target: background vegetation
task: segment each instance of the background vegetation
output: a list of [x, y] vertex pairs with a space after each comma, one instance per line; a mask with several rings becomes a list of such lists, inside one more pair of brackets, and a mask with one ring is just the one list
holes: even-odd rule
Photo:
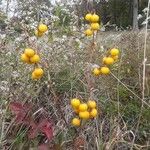
[[[137, 30], [132, 31], [133, 19], [133, 1], [129, 0], [89, 1], [82, 0], [72, 1], [63, 0], [59, 2], [54, 3], [48, 0], [36, 0], [32, 1], [20, 0], [8, 0], [5, 2], [1, 1], [0, 20], [0, 30], [1, 34], [0, 39], [0, 97], [0, 149], [25, 150], [49, 149], [54, 150], [83, 150], [81, 149], [94, 150], [100, 149], [105, 150], [126, 150], [130, 149], [141, 150], [148, 150], [150, 147], [150, 109], [149, 105], [150, 95], [150, 55], [148, 50], [146, 57], [146, 70], [145, 83], [146, 85], [144, 103], [142, 100], [142, 86], [143, 56], [145, 29], [144, 31], [148, 0], [138, 0], [138, 16], [137, 20], [139, 25]], [[87, 122], [83, 127], [75, 128], [70, 124], [71, 120], [74, 115], [70, 105], [70, 99], [74, 97], [78, 97], [86, 101], [90, 98], [96, 100], [98, 106], [99, 114], [97, 118], [92, 121]], [[42, 60], [42, 66], [45, 72], [44, 77], [38, 82], [31, 80], [30, 74], [32, 67], [24, 64], [20, 61], [20, 56], [25, 47], [31, 47], [39, 50]], [[120, 59], [114, 66], [110, 76], [102, 77], [95, 77], [91, 76], [89, 69], [94, 66], [101, 63], [100, 62], [107, 50], [114, 47], [119, 48], [121, 52]], [[96, 40], [96, 49], [93, 53], [93, 57], [90, 61], [91, 46], [92, 38], [85, 37], [83, 33], [87, 25], [83, 18], [86, 13], [94, 8], [100, 16], [103, 25], [101, 31], [98, 32]], [[45, 36], [37, 40], [34, 34], [34, 30], [40, 21], [48, 25], [49, 31]], [[147, 49], [150, 47], [150, 37], [148, 32]], [[28, 125], [28, 120], [32, 120], [36, 124]], [[43, 131], [45, 123], [49, 130]], [[19, 117], [16, 122], [15, 117]], [[24, 116], [27, 111], [29, 114]]]

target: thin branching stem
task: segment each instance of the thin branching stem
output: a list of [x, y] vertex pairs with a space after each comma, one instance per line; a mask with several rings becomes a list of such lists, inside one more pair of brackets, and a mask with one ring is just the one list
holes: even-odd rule
[[[146, 27], [145, 31], [144, 46], [143, 61], [143, 69], [142, 84], [142, 102], [140, 111], [137, 124], [135, 131], [135, 135], [137, 134], [139, 127], [142, 115], [144, 105], [145, 99], [145, 80], [146, 76], [145, 78], [146, 74], [146, 59], [147, 55], [146, 57], [147, 47], [147, 42], [148, 30], [148, 26], [149, 12], [150, 4], [150, 0], [148, 2], [148, 6], [146, 20]], [[134, 140], [132, 143], [132, 145], [130, 149], [132, 150], [133, 148], [133, 146], [135, 139]]]
[[143, 99], [136, 94], [129, 88], [126, 86], [128, 85], [126, 85], [119, 79], [111, 72], [111, 75], [120, 83], [129, 91], [140, 100], [143, 101], [143, 104], [147, 105], [149, 108], [150, 106], [145, 100], [141, 100]]

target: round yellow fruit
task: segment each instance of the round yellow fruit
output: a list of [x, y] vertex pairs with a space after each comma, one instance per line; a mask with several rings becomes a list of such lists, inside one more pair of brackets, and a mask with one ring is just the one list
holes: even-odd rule
[[114, 56], [119, 55], [119, 50], [114, 48], [115, 49], [111, 49], [110, 52], [111, 56]]
[[38, 31], [42, 33], [46, 32], [48, 29], [47, 25], [43, 24], [40, 24], [38, 27]]
[[80, 104], [80, 100], [76, 98], [75, 98], [71, 100], [71, 104], [73, 106], [71, 107], [78, 108]]
[[82, 112], [87, 110], [88, 109], [88, 105], [85, 103], [83, 103], [79, 105], [79, 111], [83, 111]]
[[107, 67], [102, 67], [101, 69], [101, 73], [104, 74], [109, 74], [110, 73], [110, 69]]
[[90, 29], [88, 29], [85, 31], [85, 35], [89, 36], [93, 35], [93, 31]]
[[93, 118], [97, 116], [97, 113], [98, 115], [97, 109], [93, 108], [90, 113], [90, 118]]
[[117, 55], [113, 56], [111, 56], [115, 61], [118, 60], [119, 56]]
[[107, 65], [110, 65], [114, 63], [114, 59], [112, 57], [108, 57], [106, 58], [104, 63]]
[[33, 57], [35, 53], [36, 52], [32, 49], [28, 48], [26, 48], [24, 52], [24, 54], [25, 54], [29, 57]]
[[94, 68], [93, 71], [92, 71], [95, 76], [99, 76], [101, 73], [100, 69], [98, 68]]
[[21, 60], [24, 62], [29, 63], [30, 59], [29, 58], [26, 54], [22, 54], [21, 56]]
[[94, 30], [99, 30], [100, 26], [99, 23], [91, 23], [91, 29]]
[[73, 118], [72, 121], [72, 125], [75, 126], [80, 126], [81, 122], [80, 119], [76, 118]]
[[102, 61], [103, 61], [104, 64], [105, 62], [107, 58], [108, 57], [104, 57]]
[[95, 108], [96, 106], [96, 102], [93, 100], [89, 100], [87, 103], [89, 108]]
[[43, 70], [42, 68], [36, 68], [34, 71], [35, 76], [39, 76], [37, 77], [41, 76], [39, 77], [43, 76], [44, 71]]
[[30, 58], [30, 62], [34, 63], [38, 63], [40, 60], [40, 59], [39, 55], [35, 54], [34, 56]]
[[79, 117], [83, 119], [89, 119], [90, 115], [91, 114], [87, 111], [83, 111], [85, 112], [79, 112]]
[[86, 13], [85, 20], [87, 21], [91, 21], [92, 15], [93, 14], [89, 13], [87, 15]]
[[91, 22], [98, 22], [99, 20], [99, 16], [95, 14], [93, 14], [91, 18]]
[[36, 79], [37, 77], [34, 73], [33, 71], [32, 73], [32, 79]]
[[40, 76], [36, 76], [34, 72], [32, 72], [32, 79], [36, 80], [34, 79], [40, 79], [42, 77]]
[[38, 31], [39, 30], [35, 30], [35, 34], [38, 38], [39, 37], [43, 36], [43, 33]]

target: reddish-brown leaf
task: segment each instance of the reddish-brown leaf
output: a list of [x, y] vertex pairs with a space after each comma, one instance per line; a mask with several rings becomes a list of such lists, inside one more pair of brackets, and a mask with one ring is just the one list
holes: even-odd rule
[[45, 134], [45, 135], [49, 141], [50, 140], [51, 140], [53, 136], [53, 134], [52, 123], [47, 119], [42, 119], [38, 122], [40, 123], [36, 123], [32, 120], [34, 119], [28, 115], [28, 113], [31, 109], [31, 105], [25, 104], [23, 104], [19, 102], [12, 102], [10, 103], [10, 107], [11, 111], [15, 114], [15, 120], [17, 123], [21, 123], [25, 125], [30, 128], [28, 133], [28, 137], [31, 138], [35, 138], [38, 134], [40, 132], [44, 134]]
[[38, 146], [38, 150], [49, 150], [48, 145], [46, 144], [42, 144]]
[[9, 106], [12, 112], [16, 114], [16, 116], [19, 112], [23, 110], [23, 105], [21, 103], [17, 102], [11, 102]]
[[45, 119], [44, 119], [42, 120], [41, 120], [39, 125], [39, 129], [44, 135], [45, 133], [45, 137], [46, 136], [48, 140], [51, 140], [53, 136], [53, 131], [52, 124], [49, 120]]
[[32, 120], [30, 123], [30, 129], [28, 133], [28, 137], [31, 139], [32, 139], [36, 137], [38, 133], [38, 127]]
[[20, 102], [11, 102], [9, 106], [12, 112], [14, 112], [16, 114], [20, 112], [21, 111], [28, 112], [31, 108], [32, 106], [29, 104], [24, 104]]
[[25, 118], [26, 114], [27, 113], [23, 113], [21, 112], [17, 114], [15, 118], [16, 123], [19, 124], [23, 123], [26, 124]]
[[29, 110], [31, 109], [31, 105], [25, 104], [20, 103], [22, 102], [11, 102], [9, 106], [11, 111], [15, 114], [15, 120], [17, 123], [21, 123], [28, 124], [28, 120], [30, 119], [26, 118], [25, 118]]

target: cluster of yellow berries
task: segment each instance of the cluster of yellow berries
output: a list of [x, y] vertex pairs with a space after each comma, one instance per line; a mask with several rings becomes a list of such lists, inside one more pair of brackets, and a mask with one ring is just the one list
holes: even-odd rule
[[48, 28], [47, 25], [43, 24], [39, 24], [38, 28], [35, 30], [35, 34], [38, 38], [39, 37], [43, 36], [46, 31], [47, 33]]
[[[32, 79], [38, 80], [39, 79], [43, 76], [44, 72], [42, 68], [38, 67], [38, 63], [40, 62], [40, 56], [35, 52], [36, 51], [30, 48], [26, 48], [24, 51], [24, 52], [21, 56], [21, 60], [26, 63], [29, 64], [35, 64], [36, 67], [34, 69], [32, 73]], [[39, 24], [39, 25], [36, 30], [35, 33], [35, 34], [37, 37], [41, 37], [48, 29], [47, 25], [43, 24]]]
[[99, 30], [100, 26], [99, 22], [98, 24], [100, 18], [99, 17], [98, 15], [94, 13], [95, 14], [88, 13], [87, 15], [86, 13], [85, 20], [88, 21], [90, 24], [90, 28], [85, 31], [85, 35], [89, 36], [93, 35], [94, 31], [95, 31]]
[[98, 76], [102, 74], [106, 75], [110, 73], [110, 71], [109, 66], [115, 63], [115, 61], [117, 61], [118, 60], [120, 51], [118, 49], [114, 48], [110, 50], [108, 54], [109, 55], [103, 58], [103, 63], [105, 66], [98, 68], [94, 68], [92, 71], [95, 76]]
[[81, 124], [81, 119], [85, 119], [85, 120], [94, 118], [96, 117], [98, 113], [96, 108], [97, 106], [96, 107], [96, 102], [94, 100], [90, 100], [86, 103], [81, 103], [81, 100], [76, 98], [75, 98], [71, 100], [71, 105], [74, 111], [78, 116], [78, 117], [73, 118], [72, 121], [72, 125], [76, 126], [80, 126]]
[[[35, 50], [34, 50], [30, 48], [26, 48], [24, 51], [24, 52], [21, 56], [21, 60], [26, 63], [31, 64], [36, 64], [40, 62], [40, 58], [38, 54], [35, 53]], [[43, 71], [41, 68], [37, 67], [37, 69], [36, 67], [32, 73], [32, 79], [40, 79], [43, 75], [44, 72]]]
[[39, 62], [40, 60], [40, 58], [38, 54], [36, 54], [34, 50], [30, 48], [26, 48], [24, 52], [21, 56], [21, 60], [26, 63], [30, 64], [34, 64]]

